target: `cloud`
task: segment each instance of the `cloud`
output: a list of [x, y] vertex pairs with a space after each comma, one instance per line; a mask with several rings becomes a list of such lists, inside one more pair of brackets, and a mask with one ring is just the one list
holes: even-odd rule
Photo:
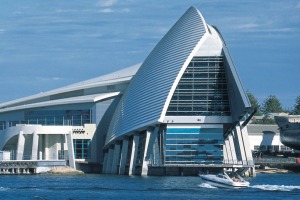
[[57, 77], [37, 77], [35, 78], [39, 81], [59, 81], [64, 79], [65, 78]]
[[298, 5], [297, 3], [296, 8], [300, 8], [300, 2], [298, 2]]
[[242, 30], [241, 28], [241, 31], [246, 32], [250, 32], [248, 33], [252, 32], [254, 33], [255, 32], [261, 32], [276, 33], [291, 33], [295, 31], [295, 29], [291, 28], [253, 28], [255, 29], [250, 29], [246, 30], [248, 29]]
[[105, 7], [110, 7], [116, 4], [117, 2], [117, 0], [102, 0], [96, 4], [98, 5], [96, 6]]
[[259, 25], [255, 23], [248, 23], [246, 24], [242, 24], [237, 26], [237, 28], [242, 29], [250, 29], [258, 27]]
[[118, 0], [103, 0], [99, 2], [98, 1], [97, 6], [103, 8], [99, 10], [100, 13], [104, 13], [121, 12], [130, 12], [130, 9], [128, 8], [122, 8], [116, 9], [115, 5], [117, 4]]
[[104, 8], [102, 9], [101, 9], [97, 12], [104, 13], [111, 13], [115, 12], [122, 13], [126, 13], [130, 12], [130, 9], [129, 8], [117, 9], [108, 8]]
[[5, 29], [0, 29], [0, 33], [2, 33], [6, 31]]
[[275, 28], [273, 29], [267, 29], [263, 31], [268, 32], [273, 32], [282, 33], [293, 32], [296, 30], [292, 28]]
[[103, 8], [105, 9], [100, 9], [99, 12], [102, 13], [110, 13], [115, 12], [110, 8]]
[[130, 12], [130, 9], [128, 8], [124, 8], [120, 11], [125, 12]]

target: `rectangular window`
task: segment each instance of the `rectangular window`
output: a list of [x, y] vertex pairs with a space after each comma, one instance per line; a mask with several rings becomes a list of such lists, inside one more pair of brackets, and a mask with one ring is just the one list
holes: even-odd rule
[[91, 140], [89, 139], [73, 139], [74, 153], [75, 159], [89, 159], [90, 151], [90, 146]]
[[5, 130], [6, 128], [6, 121], [0, 121], [0, 130]]

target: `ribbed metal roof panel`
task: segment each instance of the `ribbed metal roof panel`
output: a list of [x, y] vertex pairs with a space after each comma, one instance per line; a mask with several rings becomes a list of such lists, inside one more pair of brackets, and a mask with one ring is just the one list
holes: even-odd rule
[[132, 80], [117, 108], [112, 121], [110, 127], [106, 140], [106, 144], [118, 137], [133, 131], [146, 125], [158, 122], [173, 84], [184, 64], [198, 43], [207, 31], [205, 22], [198, 10], [191, 6], [174, 25], [155, 47], [146, 59]]

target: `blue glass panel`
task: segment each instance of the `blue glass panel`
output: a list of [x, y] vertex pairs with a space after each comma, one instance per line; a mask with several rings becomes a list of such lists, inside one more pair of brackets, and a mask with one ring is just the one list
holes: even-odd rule
[[223, 128], [167, 128], [166, 132], [165, 145], [165, 158], [166, 164], [200, 164], [221, 163], [223, 160], [223, 143], [224, 145], [223, 136]]

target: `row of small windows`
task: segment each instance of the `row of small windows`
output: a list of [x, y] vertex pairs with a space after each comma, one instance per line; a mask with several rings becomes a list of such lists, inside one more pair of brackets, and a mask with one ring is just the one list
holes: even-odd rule
[[208, 106], [210, 107], [206, 106], [202, 106], [200, 105], [196, 107], [192, 106], [194, 107], [187, 105], [182, 105], [184, 106], [179, 106], [175, 107], [174, 105], [174, 107], [170, 106], [168, 111], [170, 112], [175, 111], [222, 111], [230, 108], [228, 107], [230, 106]]
[[56, 125], [65, 126], [63, 125], [71, 126], [69, 125], [76, 126], [83, 126], [84, 124], [88, 124], [92, 123], [92, 116], [90, 110], [52, 110], [50, 111], [26, 111], [24, 114], [24, 120], [16, 120], [5, 122], [7, 121], [0, 121], [0, 130], [5, 130], [6, 128], [15, 126], [18, 124], [30, 124], [51, 125]]
[[184, 78], [225, 78], [225, 73], [221, 73], [207, 72], [203, 72], [195, 73], [191, 72], [187, 72], [181, 77]]
[[[198, 94], [197, 92], [197, 95], [189, 93], [185, 93], [183, 94], [177, 95], [173, 95], [172, 100], [172, 101], [183, 100], [226, 100], [228, 99], [228, 95], [226, 94], [220, 94], [222, 93], [214, 94], [204, 94], [202, 93]], [[223, 101], [221, 102], [216, 102], [222, 105]], [[179, 103], [178, 101], [177, 103]]]
[[200, 89], [205, 90], [227, 90], [227, 86], [223, 84], [208, 85], [206, 84], [195, 84], [187, 83], [183, 83], [177, 87], [179, 90], [182, 89], [191, 89], [198, 90], [196, 89], [202, 90]]
[[6, 129], [6, 122], [4, 121], [0, 121], [0, 130], [2, 130]]
[[25, 117], [25, 122], [29, 121], [29, 124], [33, 124], [52, 125], [72, 125], [81, 126], [88, 123], [91, 123], [91, 114], [90, 110], [53, 110], [49, 111], [29, 111], [25, 112], [24, 119]]
[[223, 157], [221, 156], [201, 157], [191, 156], [181, 157], [178, 156], [174, 157], [167, 157], [165, 160], [165, 164], [200, 164], [222, 164], [223, 162]]

